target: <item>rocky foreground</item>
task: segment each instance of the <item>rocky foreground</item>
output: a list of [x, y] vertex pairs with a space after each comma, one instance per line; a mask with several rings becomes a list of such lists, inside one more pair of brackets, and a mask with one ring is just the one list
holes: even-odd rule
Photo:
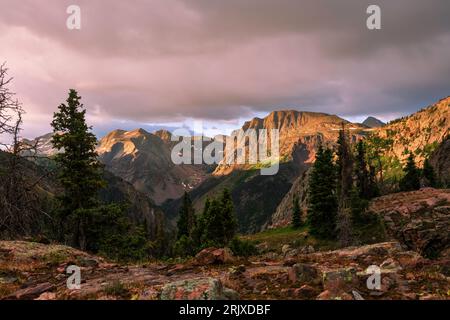
[[[124, 265], [111, 263], [101, 258], [65, 246], [18, 241], [0, 241], [0, 299], [127, 299], [151, 300], [158, 299], [352, 299], [450, 299], [450, 251], [449, 246], [450, 190], [423, 189], [419, 191], [386, 196], [376, 199], [371, 206], [371, 211], [383, 217], [391, 241], [329, 251], [321, 251], [311, 246], [296, 246], [295, 242], [279, 243], [275, 249], [263, 243], [258, 244], [259, 254], [249, 258], [235, 258], [228, 249], [206, 248], [194, 258], [177, 263], [171, 262], [149, 262], [137, 265]], [[66, 268], [72, 264], [81, 267], [81, 289], [68, 289]], [[381, 288], [368, 288], [367, 280], [371, 275], [366, 272], [369, 266], [378, 266], [381, 273]]]

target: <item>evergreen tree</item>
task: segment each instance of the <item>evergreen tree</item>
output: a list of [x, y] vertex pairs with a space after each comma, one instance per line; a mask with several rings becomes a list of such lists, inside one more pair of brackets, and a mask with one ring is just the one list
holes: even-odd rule
[[432, 187], [437, 187], [437, 181], [434, 169], [431, 165], [428, 158], [426, 158], [424, 162], [424, 164], [422, 174], [427, 186]]
[[209, 242], [219, 246], [226, 246], [233, 238], [235, 236], [237, 224], [231, 195], [226, 188], [222, 193], [220, 197], [212, 200], [203, 215], [205, 229], [202, 238], [205, 242]]
[[236, 233], [237, 225], [236, 214], [235, 216], [234, 205], [232, 199], [231, 194], [228, 189], [224, 189], [222, 193], [221, 200], [221, 205], [223, 221], [224, 234], [224, 238], [223, 240], [225, 244], [228, 244], [234, 237]]
[[420, 171], [416, 166], [413, 154], [411, 153], [410, 153], [405, 167], [403, 170], [405, 174], [404, 175], [399, 184], [401, 190], [404, 191], [408, 191], [419, 190], [420, 188]]
[[344, 207], [350, 196], [353, 185], [353, 159], [350, 144], [348, 133], [343, 124], [343, 129], [339, 130], [339, 135], [337, 143], [337, 153], [336, 151], [337, 158], [336, 162], [337, 178], [337, 190], [339, 202], [341, 207]]
[[351, 237], [352, 233], [351, 220], [351, 211], [352, 201], [351, 201], [353, 186], [354, 160], [352, 154], [349, 135], [343, 123], [343, 127], [339, 133], [339, 137], [337, 143], [337, 158], [336, 162], [337, 174], [337, 187], [338, 207], [337, 228], [339, 241], [343, 247], [349, 245], [352, 241]]
[[321, 238], [335, 238], [336, 234], [337, 205], [336, 190], [336, 181], [335, 176], [336, 170], [333, 161], [333, 152], [329, 149], [324, 149], [320, 144], [316, 156], [316, 160], [314, 164], [309, 182], [309, 187], [308, 222], [311, 234], [315, 235]]
[[183, 197], [183, 201], [182, 206], [180, 210], [179, 219], [177, 225], [178, 229], [177, 238], [179, 239], [183, 236], [189, 237], [194, 229], [195, 223], [195, 211], [192, 204], [189, 194], [185, 192]]
[[205, 233], [207, 222], [206, 222], [209, 218], [209, 210], [211, 202], [209, 198], [210, 197], [208, 197], [205, 202], [202, 214], [197, 217], [195, 222], [195, 226], [193, 231], [192, 233], [192, 237], [194, 244], [197, 248], [202, 248], [204, 243], [207, 242], [206, 235], [205, 236], [206, 232]]
[[[101, 165], [97, 159], [96, 146], [97, 140], [85, 120], [85, 110], [76, 91], [71, 88], [66, 104], [62, 104], [58, 107], [59, 111], [54, 114], [54, 118], [51, 124], [54, 131], [52, 142], [55, 149], [62, 151], [55, 156], [55, 160], [60, 169], [59, 181], [65, 191], [58, 197], [61, 205], [59, 212], [61, 239], [65, 233], [73, 232], [72, 245], [77, 246], [84, 250], [87, 246], [86, 230], [89, 219], [89, 210], [98, 205], [98, 190], [105, 185], [101, 177]], [[69, 222], [68, 231], [63, 227]]]
[[219, 199], [214, 199], [211, 201], [205, 216], [205, 229], [204, 234], [202, 238], [207, 242], [211, 242], [215, 245], [220, 246], [223, 244], [224, 234], [222, 211]]
[[365, 145], [363, 141], [360, 139], [356, 146], [355, 169], [356, 183], [356, 187], [358, 191], [358, 196], [364, 199], [368, 199], [372, 198], [372, 193], [371, 187], [372, 189], [371, 181], [366, 159]]
[[297, 195], [295, 195], [293, 199], [293, 203], [292, 222], [292, 227], [296, 229], [300, 228], [302, 223], [301, 220], [301, 212], [299, 204], [299, 200]]
[[377, 183], [376, 178], [376, 170], [374, 166], [369, 166], [369, 182], [371, 193], [372, 198], [377, 197], [380, 195], [380, 190]]

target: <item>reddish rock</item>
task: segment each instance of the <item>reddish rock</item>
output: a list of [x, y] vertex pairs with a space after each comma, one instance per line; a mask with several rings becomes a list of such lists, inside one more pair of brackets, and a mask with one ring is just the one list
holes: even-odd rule
[[194, 265], [204, 265], [217, 264], [232, 263], [234, 260], [233, 254], [229, 248], [219, 248], [221, 249], [213, 248], [205, 248], [195, 256]]
[[308, 283], [313, 281], [317, 279], [319, 275], [317, 268], [312, 265], [302, 263], [298, 263], [288, 269], [288, 273], [289, 279], [292, 283], [300, 282], [303, 283]]
[[299, 288], [297, 288], [293, 291], [293, 295], [295, 298], [302, 299], [312, 299], [317, 296], [317, 290], [311, 286], [307, 285], [304, 285]]
[[43, 293], [37, 298], [34, 300], [56, 300], [56, 293], [52, 292], [45, 292]]
[[9, 298], [16, 299], [33, 299], [39, 297], [42, 293], [53, 290], [56, 287], [52, 284], [47, 282], [46, 283], [42, 283], [35, 286], [34, 286], [19, 290], [9, 297]]
[[353, 300], [352, 296], [351, 295], [347, 293], [342, 291], [338, 292], [334, 292], [330, 290], [325, 290], [317, 296], [316, 300]]
[[353, 268], [344, 268], [342, 269], [332, 270], [324, 272], [322, 277], [323, 285], [324, 289], [333, 291], [334, 292], [345, 291], [349, 291], [353, 287], [358, 285], [358, 279], [356, 270]]
[[166, 284], [163, 288], [160, 296], [161, 300], [221, 300], [236, 299], [238, 298], [238, 294], [232, 290], [224, 288], [220, 280], [212, 278], [193, 278], [195, 279], [190, 279], [173, 282]]

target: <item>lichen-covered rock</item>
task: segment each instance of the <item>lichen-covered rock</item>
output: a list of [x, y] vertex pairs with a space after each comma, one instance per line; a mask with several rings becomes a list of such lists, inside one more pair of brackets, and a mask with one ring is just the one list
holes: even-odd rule
[[329, 290], [333, 292], [345, 291], [349, 291], [353, 287], [358, 285], [358, 281], [357, 272], [354, 268], [341, 268], [343, 269], [332, 270], [323, 272], [322, 279], [324, 289]]
[[410, 249], [414, 250], [426, 257], [432, 258], [436, 258], [444, 251], [450, 247], [450, 190], [440, 190], [429, 188], [425, 188], [417, 191], [405, 192], [385, 196], [375, 199], [371, 204], [371, 210], [383, 217], [384, 221], [389, 233]]
[[315, 266], [307, 264], [301, 263], [299, 263], [294, 265], [288, 270], [289, 280], [293, 283], [299, 282], [302, 283], [308, 283], [312, 282], [317, 279], [318, 279], [319, 275], [319, 271], [318, 270]]
[[325, 290], [317, 296], [316, 300], [353, 300], [353, 297], [349, 294], [343, 291], [337, 292], [330, 290]]
[[193, 278], [195, 279], [190, 279], [173, 282], [166, 284], [163, 288], [160, 295], [160, 300], [220, 300], [237, 299], [239, 295], [232, 290], [224, 288], [220, 280], [212, 278]]

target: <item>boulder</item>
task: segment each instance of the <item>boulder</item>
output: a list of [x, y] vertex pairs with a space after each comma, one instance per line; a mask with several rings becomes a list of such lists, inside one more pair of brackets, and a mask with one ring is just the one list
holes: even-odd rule
[[343, 291], [335, 292], [331, 290], [325, 290], [317, 296], [316, 300], [353, 300], [353, 297], [349, 294]]
[[237, 299], [239, 295], [233, 290], [224, 288], [220, 280], [212, 278], [193, 278], [195, 279], [190, 279], [173, 282], [166, 284], [162, 289], [160, 296], [160, 300], [220, 300]]
[[384, 220], [388, 233], [397, 239], [408, 248], [415, 251], [428, 258], [436, 258], [440, 256], [442, 252], [450, 248], [450, 213], [450, 194], [449, 190], [426, 188], [417, 191], [403, 192], [384, 196], [374, 199], [371, 203], [370, 210], [380, 215]]
[[302, 299], [312, 299], [317, 296], [317, 291], [314, 287], [305, 284], [299, 288], [297, 288], [294, 290], [293, 295], [295, 298]]
[[43, 293], [48, 291], [52, 291], [55, 287], [53, 284], [46, 282], [31, 287], [25, 288], [15, 292], [15, 293], [8, 297], [8, 298], [13, 299], [17, 299], [24, 300], [33, 299], [38, 297]]
[[287, 244], [286, 244], [281, 247], [281, 251], [284, 255], [285, 254], [291, 250], [291, 247]]
[[312, 282], [317, 279], [318, 279], [319, 275], [319, 271], [318, 270], [315, 266], [308, 264], [301, 263], [297, 263], [290, 268], [288, 270], [288, 274], [289, 280], [293, 283], [299, 282], [302, 283], [308, 283]]
[[194, 260], [194, 264], [199, 265], [206, 265], [217, 264], [232, 263], [234, 260], [233, 254], [229, 248], [206, 248], [201, 251], [196, 255]]
[[329, 290], [333, 292], [348, 291], [353, 287], [358, 285], [359, 281], [357, 275], [356, 269], [352, 268], [343, 268], [341, 269], [332, 270], [323, 272], [322, 276], [322, 280], [324, 289]]
[[34, 300], [56, 300], [56, 293], [52, 292], [45, 292], [43, 293], [37, 298]]

